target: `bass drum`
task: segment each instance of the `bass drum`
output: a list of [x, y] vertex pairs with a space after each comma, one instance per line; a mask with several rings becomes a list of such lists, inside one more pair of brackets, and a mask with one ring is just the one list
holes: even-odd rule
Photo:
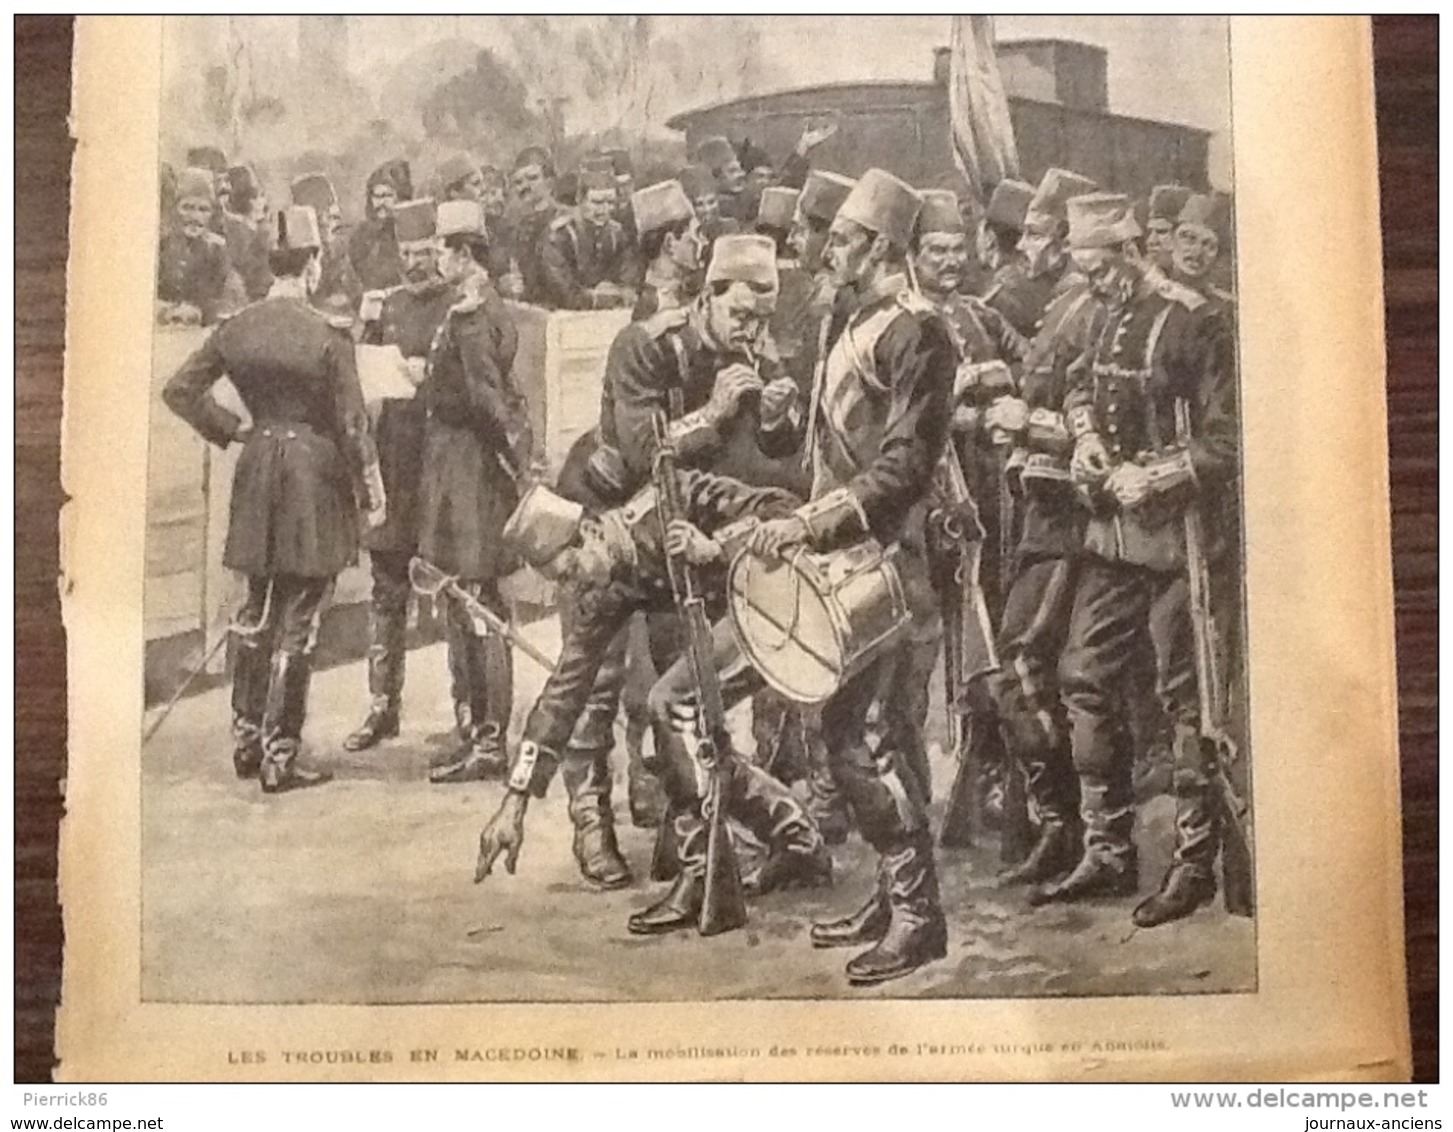
[[773, 689], [794, 702], [809, 705], [823, 703], [901, 634], [910, 619], [902, 582], [893, 556], [875, 542], [869, 541], [822, 555], [803, 548], [782, 559], [766, 559], [744, 550], [734, 558], [728, 574], [728, 608], [735, 634], [744, 655]]

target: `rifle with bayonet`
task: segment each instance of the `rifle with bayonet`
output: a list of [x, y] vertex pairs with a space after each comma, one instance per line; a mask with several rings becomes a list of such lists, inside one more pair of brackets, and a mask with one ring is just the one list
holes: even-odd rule
[[[697, 723], [699, 743], [696, 758], [707, 774], [707, 787], [702, 805], [707, 827], [707, 856], [699, 932], [707, 937], [742, 927], [748, 920], [741, 878], [728, 823], [728, 803], [734, 756], [714, 656], [711, 625], [706, 615], [704, 598], [690, 562], [667, 554], [668, 572], [696, 690]], [[668, 545], [671, 522], [686, 517], [680, 497], [675, 455], [663, 413], [652, 418], [657, 449], [652, 469], [664, 545]]]
[[[1251, 839], [1249, 806], [1231, 776], [1241, 756], [1227, 728], [1229, 715], [1219, 647], [1220, 641], [1212, 604], [1204, 522], [1198, 499], [1191, 500], [1184, 512], [1185, 549], [1202, 740], [1214, 754], [1213, 783], [1222, 813], [1223, 902], [1228, 913], [1241, 916], [1253, 916], [1255, 907], [1253, 846]], [[1176, 431], [1182, 445], [1191, 441], [1190, 408], [1187, 399], [1177, 398], [1175, 405]]]

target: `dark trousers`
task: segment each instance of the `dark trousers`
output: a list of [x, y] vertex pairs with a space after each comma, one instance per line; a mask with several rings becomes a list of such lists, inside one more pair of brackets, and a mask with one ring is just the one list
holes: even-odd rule
[[1077, 573], [1076, 563], [1066, 558], [1033, 559], [1017, 571], [1006, 594], [997, 643], [1001, 669], [987, 681], [1007, 747], [1024, 772], [1030, 803], [1040, 823], [1062, 821], [1074, 816], [1077, 789], [1065, 712], [1060, 696], [1058, 668], [1068, 635]]
[[[1187, 581], [1183, 574], [1169, 574], [1093, 558], [1083, 563], [1069, 623], [1068, 643], [1059, 665], [1062, 696], [1068, 716], [1074, 765], [1080, 777], [1087, 851], [1124, 862], [1132, 858], [1133, 803], [1132, 773], [1134, 758], [1123, 713], [1125, 689], [1133, 677], [1138, 654], [1148, 641], [1154, 657], [1156, 694], [1174, 729], [1175, 774], [1177, 799], [1196, 797], [1200, 826], [1207, 823], [1205, 797], [1210, 778], [1207, 753], [1199, 735], [1199, 710]], [[1189, 830], [1193, 855], [1215, 850], [1208, 827]]]
[[[450, 598], [446, 610], [446, 632], [450, 657], [450, 667], [456, 703], [468, 703], [474, 737], [490, 732], [502, 738], [507, 731], [513, 704], [513, 674], [511, 650], [503, 638], [475, 621], [462, 601]], [[508, 610], [495, 580], [473, 580], [459, 579], [458, 587], [503, 620], [508, 620]]]
[[296, 752], [305, 718], [312, 654], [315, 647], [322, 607], [333, 579], [280, 575], [247, 577], [247, 598], [233, 626], [236, 653], [232, 695], [233, 729], [238, 747], [282, 758]]

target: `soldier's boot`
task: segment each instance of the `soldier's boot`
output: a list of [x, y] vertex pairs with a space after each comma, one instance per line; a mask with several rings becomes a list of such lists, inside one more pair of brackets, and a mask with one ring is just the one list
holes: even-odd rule
[[270, 666], [267, 651], [251, 641], [239, 642], [235, 653], [232, 698], [233, 767], [239, 780], [257, 777], [264, 757], [262, 727], [268, 690]]
[[1214, 867], [1220, 844], [1218, 812], [1203, 764], [1204, 752], [1200, 735], [1190, 728], [1178, 727], [1175, 739], [1177, 769], [1175, 774], [1176, 840], [1174, 858], [1158, 892], [1141, 903], [1133, 912], [1132, 919], [1137, 926], [1148, 928], [1183, 918], [1212, 901], [1217, 891]]
[[681, 868], [671, 887], [663, 898], [644, 910], [634, 914], [628, 920], [628, 932], [639, 935], [654, 935], [698, 927], [705, 889], [707, 829], [699, 813], [687, 810], [675, 812], [670, 818]]
[[[461, 746], [467, 746], [472, 742], [474, 731], [474, 715], [471, 700], [469, 666], [469, 649], [473, 636], [461, 630], [451, 617], [445, 621], [448, 664], [455, 733]], [[459, 760], [459, 750], [446, 748], [432, 756], [430, 763], [430, 769], [451, 764]]]
[[606, 890], [622, 888], [631, 883], [632, 875], [619, 850], [614, 827], [614, 814], [611, 798], [611, 775], [608, 749], [592, 752], [570, 751], [561, 763], [561, 775], [567, 792], [569, 813], [574, 829], [572, 849], [582, 876], [590, 884]]
[[449, 761], [431, 767], [429, 778], [433, 784], [456, 784], [502, 777], [507, 771], [506, 734], [513, 695], [512, 668], [508, 650], [503, 641], [492, 634], [486, 637], [468, 636], [462, 647], [469, 672], [471, 729], [469, 740], [456, 750]]
[[754, 895], [763, 895], [780, 889], [829, 887], [833, 878], [833, 862], [823, 837], [802, 805], [785, 785], [757, 766], [737, 764], [738, 786], [730, 808], [731, 815], [768, 849], [767, 855], [753, 872], [742, 878], [744, 891]]
[[658, 828], [665, 818], [666, 802], [664, 788], [660, 780], [646, 765], [643, 748], [645, 735], [649, 728], [649, 718], [646, 712], [627, 704], [626, 742], [628, 755], [627, 778], [628, 803], [633, 825], [637, 828], [649, 829]]
[[1070, 871], [1079, 860], [1084, 831], [1077, 804], [1077, 781], [1068, 750], [1041, 743], [1018, 752], [1007, 752], [1023, 768], [1030, 805], [1038, 820], [1036, 838], [1025, 859], [1000, 873], [999, 881], [1004, 885], [1036, 885], [1046, 883]]
[[367, 656], [370, 707], [361, 725], [344, 739], [342, 747], [350, 752], [369, 749], [386, 739], [397, 737], [400, 729], [399, 708], [404, 676], [407, 611], [381, 611], [375, 607], [371, 619], [372, 640]]
[[947, 929], [942, 907], [934, 860], [931, 834], [925, 829], [909, 835], [903, 842], [883, 854], [883, 862], [889, 918], [886, 930], [874, 946], [847, 962], [846, 973], [850, 984], [857, 986], [874, 985], [905, 976], [933, 961], [947, 956]]
[[332, 779], [331, 773], [311, 768], [299, 762], [300, 736], [305, 715], [312, 660], [307, 654], [280, 652], [272, 660], [267, 703], [263, 721], [263, 740], [264, 756], [259, 773], [262, 791], [271, 794], [319, 785]]
[[1081, 775], [1081, 815], [1085, 826], [1083, 855], [1073, 870], [1062, 880], [1035, 888], [1029, 894], [1029, 904], [1036, 906], [1058, 902], [1072, 902], [1088, 899], [1134, 895], [1138, 886], [1137, 856], [1132, 837], [1134, 819], [1133, 802], [1120, 796], [1127, 793], [1095, 777]]
[[873, 891], [863, 905], [845, 917], [813, 924], [810, 930], [810, 941], [815, 948], [846, 947], [874, 943], [881, 939], [888, 929], [891, 913], [887, 891], [888, 880], [881, 860]]

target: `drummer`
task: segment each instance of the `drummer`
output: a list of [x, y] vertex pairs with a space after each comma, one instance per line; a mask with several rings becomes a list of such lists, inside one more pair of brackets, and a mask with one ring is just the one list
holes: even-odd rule
[[[506, 526], [505, 539], [513, 551], [548, 578], [561, 582], [572, 606], [559, 660], [529, 715], [508, 776], [506, 797], [481, 834], [475, 881], [483, 880], [503, 853], [507, 872], [513, 873], [524, 839], [524, 818], [531, 798], [543, 797], [557, 767], [568, 775], [571, 764], [561, 762], [576, 722], [590, 700], [598, 672], [613, 640], [634, 613], [673, 608], [666, 556], [686, 557], [696, 566], [711, 603], [721, 607], [725, 559], [755, 519], [792, 514], [799, 501], [783, 489], [751, 487], [712, 473], [682, 468], [677, 474], [685, 519], [672, 522], [669, 538], [664, 540], [654, 485], [641, 490], [627, 505], [588, 518], [583, 507], [537, 485], [528, 492]], [[785, 785], [738, 757], [730, 792], [730, 814], [769, 850], [765, 862], [743, 885], [757, 894], [789, 886], [829, 885], [833, 866], [819, 831]], [[628, 929], [635, 934], [661, 934], [697, 924], [704, 890], [706, 836], [695, 765], [678, 727], [657, 727], [657, 757], [669, 799], [681, 872], [665, 898], [629, 919]], [[742, 660], [725, 618], [716, 629], [724, 698], [737, 698], [761, 682]], [[653, 704], [667, 702], [652, 691]]]
[[854, 985], [871, 985], [906, 975], [947, 953], [946, 929], [926, 813], [926, 790], [912, 768], [924, 761], [915, 729], [889, 724], [879, 737], [868, 721], [885, 676], [937, 619], [924, 548], [926, 506], [937, 462], [945, 447], [956, 364], [954, 345], [940, 315], [910, 287], [905, 260], [923, 200], [910, 186], [881, 169], [869, 169], [850, 192], [832, 223], [824, 260], [834, 285], [857, 295], [857, 309], [834, 317], [825, 358], [806, 417], [791, 407], [779, 421], [781, 442], [806, 441], [813, 478], [811, 501], [792, 516], [763, 522], [751, 536], [752, 551], [761, 556], [787, 555], [803, 545], [822, 552], [870, 538], [899, 548], [897, 563], [912, 620], [901, 640], [844, 684], [822, 708], [822, 735], [859, 828], [880, 855], [879, 885], [860, 909], [839, 920], [815, 925], [810, 936], [815, 947], [872, 945], [847, 963], [847, 976]]

